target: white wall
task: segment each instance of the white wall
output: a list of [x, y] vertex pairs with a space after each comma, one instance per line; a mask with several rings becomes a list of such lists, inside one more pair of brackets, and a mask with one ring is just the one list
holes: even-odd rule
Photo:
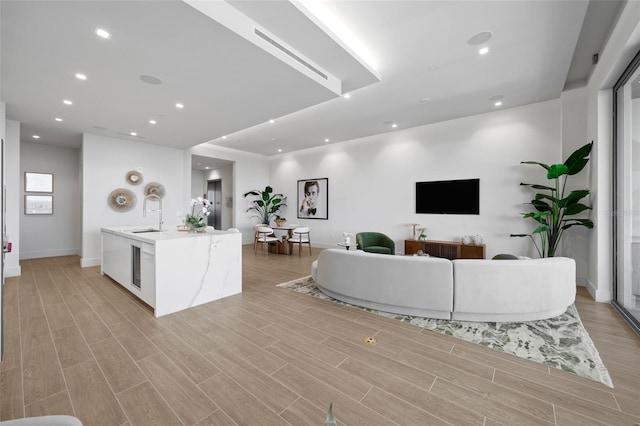
[[[566, 160], [575, 150], [590, 142], [587, 138], [587, 125], [586, 121], [588, 92], [586, 86], [563, 92], [561, 96], [562, 114], [562, 161]], [[561, 244], [561, 253], [576, 260], [578, 274], [577, 281], [579, 285], [585, 285], [587, 281], [588, 262], [589, 252], [588, 245], [590, 234], [595, 232], [584, 227], [574, 227], [565, 232]], [[591, 177], [594, 172], [594, 162], [592, 159], [579, 174], [568, 177], [565, 195], [571, 190], [582, 189], [589, 189]], [[590, 196], [582, 200], [586, 205], [593, 205]], [[577, 217], [590, 217], [593, 221], [593, 214], [590, 212]], [[591, 158], [595, 155], [592, 151]]]
[[[509, 233], [528, 233], [534, 229], [534, 221], [522, 219], [520, 213], [527, 208], [522, 204], [531, 200], [532, 191], [519, 186], [519, 182], [546, 183], [546, 173], [541, 167], [520, 165], [520, 161], [531, 160], [552, 163], [561, 161], [560, 101], [556, 100], [378, 135], [347, 142], [278, 156], [271, 163], [271, 183], [275, 191], [282, 192], [290, 198], [285, 216], [289, 220], [312, 227], [312, 239], [315, 245], [330, 247], [342, 240], [341, 232], [380, 231], [394, 239], [399, 253], [404, 250], [403, 240], [411, 237], [411, 222], [427, 227], [428, 238], [435, 240], [458, 240], [466, 234], [483, 236], [487, 246], [487, 258], [499, 253], [509, 253], [534, 256], [534, 251], [529, 239], [510, 238]], [[480, 215], [415, 215], [415, 181], [480, 178]], [[329, 178], [329, 220], [297, 219], [297, 179]]]
[[8, 240], [12, 242], [13, 246], [12, 252], [7, 254], [5, 258], [5, 276], [8, 277], [21, 275], [21, 268], [19, 264], [20, 242], [20, 205], [22, 201], [20, 198], [20, 189], [22, 185], [22, 180], [20, 176], [20, 123], [12, 120], [5, 120], [5, 150], [4, 167], [6, 191], [6, 223]]
[[233, 223], [230, 225], [237, 228], [242, 232], [243, 244], [248, 244], [253, 243], [254, 235], [254, 225], [257, 221], [250, 217], [246, 210], [249, 205], [248, 199], [243, 197], [244, 193], [254, 189], [261, 189], [270, 184], [269, 169], [269, 162], [268, 157], [261, 155], [253, 154], [231, 149], [204, 144], [202, 144], [191, 149], [191, 154], [205, 156], [222, 159], [234, 162], [233, 169], [233, 180], [235, 184], [233, 191]]
[[[24, 203], [20, 203], [20, 259], [26, 259], [79, 254], [80, 240], [80, 184], [78, 180], [79, 170], [79, 150], [70, 148], [53, 146], [22, 141], [20, 148], [20, 177], [26, 172], [52, 173], [54, 178], [54, 190], [53, 194], [54, 206], [53, 215], [24, 215]], [[24, 185], [22, 185], [20, 198], [24, 199]]]
[[[206, 190], [207, 181], [221, 179], [221, 194], [222, 198], [221, 203], [222, 203], [221, 210], [221, 229], [227, 229], [233, 226], [233, 195], [234, 191], [233, 184], [233, 164], [232, 164], [209, 171], [210, 172], [204, 174], [205, 189]], [[231, 205], [226, 204], [230, 196], [231, 198]]]
[[[82, 147], [82, 236], [81, 261], [82, 267], [100, 265], [100, 227], [107, 226], [143, 225], [157, 227], [158, 223], [158, 212], [150, 212], [145, 219], [142, 215], [144, 192], [144, 186], [150, 182], [158, 182], [165, 186], [166, 194], [162, 201], [163, 207], [164, 229], [169, 229], [181, 224], [189, 208], [185, 180], [190, 175], [190, 169], [185, 172], [185, 150], [164, 147], [84, 133]], [[107, 202], [110, 192], [119, 188], [132, 190], [137, 197], [137, 204], [132, 210], [125, 212], [117, 212], [110, 208]], [[130, 185], [126, 180], [126, 173], [132, 170], [141, 170], [144, 182], [136, 186]], [[152, 201], [149, 208], [157, 209], [157, 202]]]
[[195, 199], [199, 196], [201, 197], [206, 191], [206, 182], [203, 170], [192, 169], [191, 174], [191, 198]]

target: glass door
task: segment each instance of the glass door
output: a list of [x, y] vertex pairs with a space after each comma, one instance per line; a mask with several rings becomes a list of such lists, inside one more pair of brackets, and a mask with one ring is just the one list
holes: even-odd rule
[[615, 145], [614, 203], [615, 207], [614, 222], [615, 245], [614, 250], [615, 270], [613, 304], [636, 330], [640, 333], [640, 51], [624, 72], [614, 87], [614, 135]]

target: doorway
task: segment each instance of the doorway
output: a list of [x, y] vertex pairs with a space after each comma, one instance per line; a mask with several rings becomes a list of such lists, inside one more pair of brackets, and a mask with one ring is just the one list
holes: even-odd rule
[[219, 230], [222, 229], [222, 183], [221, 179], [207, 180], [207, 197], [212, 204], [208, 207], [209, 213], [207, 220], [207, 225]]

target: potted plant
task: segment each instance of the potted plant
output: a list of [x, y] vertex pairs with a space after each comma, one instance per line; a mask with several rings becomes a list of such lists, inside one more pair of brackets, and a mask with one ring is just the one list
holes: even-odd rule
[[249, 207], [246, 211], [251, 212], [260, 219], [262, 224], [269, 225], [272, 217], [277, 215], [282, 207], [286, 206], [286, 197], [278, 193], [273, 193], [273, 189], [269, 186], [266, 186], [264, 190], [252, 190], [245, 193], [244, 197], [252, 196], [257, 197], [252, 200], [253, 205]]
[[286, 222], [286, 218], [276, 215], [276, 216], [274, 220], [276, 224], [278, 227], [282, 227], [285, 223]]
[[186, 215], [185, 220], [185, 225], [191, 230], [197, 232], [201, 232], [205, 230], [207, 225], [204, 220], [210, 213], [208, 208], [211, 204], [210, 200], [200, 197], [195, 198], [197, 199], [192, 199], [190, 205], [190, 213]]
[[[589, 229], [593, 228], [593, 223], [590, 219], [570, 217], [581, 213], [592, 208], [579, 202], [591, 192], [587, 189], [573, 190], [567, 196], [565, 193], [567, 178], [582, 171], [588, 162], [593, 142], [579, 148], [570, 155], [564, 163], [548, 165], [543, 163], [532, 161], [524, 161], [520, 164], [530, 164], [539, 165], [547, 171], [547, 179], [551, 181], [551, 186], [536, 184], [520, 183], [520, 185], [543, 191], [535, 194], [534, 199], [529, 203], [536, 211], [523, 214], [523, 218], [532, 218], [538, 225], [531, 234], [511, 234], [510, 237], [530, 237], [541, 257], [554, 257], [564, 231], [574, 226], [583, 226]], [[534, 236], [538, 237], [541, 245], [538, 245]]]

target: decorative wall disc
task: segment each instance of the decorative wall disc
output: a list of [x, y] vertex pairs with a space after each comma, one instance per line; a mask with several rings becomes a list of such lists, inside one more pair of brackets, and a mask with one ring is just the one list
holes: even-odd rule
[[161, 198], [163, 198], [165, 194], [165, 188], [162, 184], [155, 182], [150, 182], [145, 186], [144, 191], [145, 195], [148, 195], [153, 194], [157, 195]]
[[129, 171], [126, 175], [126, 179], [129, 184], [134, 185], [138, 185], [143, 182], [143, 177], [141, 173], [137, 171]]
[[133, 192], [127, 189], [123, 188], [119, 188], [110, 192], [108, 199], [108, 203], [111, 208], [116, 211], [122, 212], [131, 210], [136, 204], [137, 198]]

